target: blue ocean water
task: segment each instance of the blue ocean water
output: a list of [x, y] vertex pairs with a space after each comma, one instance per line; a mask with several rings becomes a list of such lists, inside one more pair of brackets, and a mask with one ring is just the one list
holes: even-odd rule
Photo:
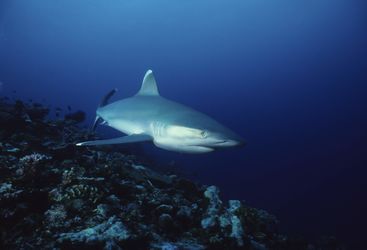
[[[214, 0], [111, 0], [107, 1], [87, 0], [74, 1], [22, 0], [1, 0], [0, 5], [0, 78], [1, 94], [14, 98], [30, 99], [66, 109], [67, 105], [87, 112], [89, 124], [94, 118], [95, 108], [102, 96], [116, 86], [119, 90], [116, 99], [136, 94], [146, 69], [153, 69], [162, 95], [208, 114], [243, 136], [249, 142], [246, 148], [225, 150], [205, 155], [183, 155], [148, 147], [148, 153], [163, 162], [172, 163], [201, 182], [219, 186], [226, 198], [245, 199], [248, 204], [266, 209], [278, 217], [284, 230], [313, 237], [332, 235], [352, 245], [362, 245], [367, 217], [366, 151], [367, 137], [367, 9], [364, 1], [352, 0], [271, 1], [259, 0], [234, 1]], [[100, 133], [110, 133], [105, 129], [100, 129]]]

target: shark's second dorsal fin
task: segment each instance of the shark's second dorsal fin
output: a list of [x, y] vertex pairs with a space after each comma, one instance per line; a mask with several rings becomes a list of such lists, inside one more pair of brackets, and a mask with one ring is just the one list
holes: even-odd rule
[[146, 95], [155, 96], [159, 96], [159, 92], [152, 70], [148, 70], [145, 75], [143, 80], [142, 85], [137, 95]]

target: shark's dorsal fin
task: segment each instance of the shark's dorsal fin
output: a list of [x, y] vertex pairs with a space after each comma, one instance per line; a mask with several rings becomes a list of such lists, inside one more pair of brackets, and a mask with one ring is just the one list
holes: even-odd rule
[[152, 70], [148, 70], [145, 75], [140, 89], [137, 95], [142, 95], [155, 96], [159, 96], [159, 92]]

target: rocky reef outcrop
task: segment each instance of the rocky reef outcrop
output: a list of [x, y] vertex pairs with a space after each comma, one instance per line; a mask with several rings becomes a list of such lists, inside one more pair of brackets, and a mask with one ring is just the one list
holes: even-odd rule
[[75, 147], [75, 142], [93, 139], [97, 136], [78, 126], [85, 116], [80, 112], [53, 120], [47, 119], [48, 109], [38, 104], [26, 104], [20, 101], [13, 103], [1, 99], [0, 108], [0, 249], [177, 249], [195, 250], [206, 249], [251, 249], [255, 250], [272, 249], [341, 249], [332, 238], [320, 245], [310, 243], [304, 240], [290, 238], [278, 232], [277, 227], [278, 221], [274, 216], [263, 210], [253, 208], [238, 200], [222, 201], [218, 187], [201, 185], [175, 175], [168, 175], [152, 169], [149, 165], [143, 163], [134, 155], [108, 147]]

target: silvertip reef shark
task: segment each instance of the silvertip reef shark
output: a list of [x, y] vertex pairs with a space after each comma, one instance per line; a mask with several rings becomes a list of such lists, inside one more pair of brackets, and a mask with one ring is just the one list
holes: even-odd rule
[[244, 145], [245, 141], [241, 137], [210, 117], [193, 109], [160, 96], [158, 89], [152, 70], [148, 70], [145, 75], [139, 92], [134, 96], [108, 104], [108, 101], [117, 90], [115, 89], [108, 93], [103, 99], [96, 111], [96, 118], [92, 128], [94, 131], [98, 123], [105, 124], [128, 135], [111, 139], [81, 142], [76, 144], [78, 146], [85, 146], [132, 143], [147, 141], [152, 141], [157, 147], [168, 150], [185, 153], [206, 153], [218, 149], [236, 146]]

